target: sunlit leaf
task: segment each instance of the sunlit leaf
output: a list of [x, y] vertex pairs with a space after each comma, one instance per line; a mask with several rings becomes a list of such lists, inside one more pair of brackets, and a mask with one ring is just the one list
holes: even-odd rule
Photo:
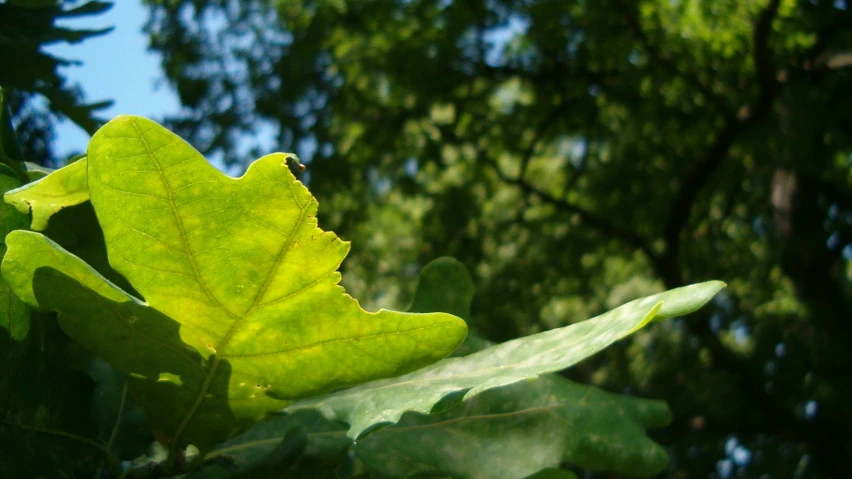
[[450, 358], [402, 377], [376, 381], [326, 396], [299, 401], [287, 409], [293, 411], [303, 408], [319, 408], [328, 418], [348, 422], [351, 426], [348, 434], [354, 438], [373, 425], [387, 422], [396, 423], [405, 411], [414, 411], [428, 414], [434, 405], [450, 394], [464, 392], [463, 399], [469, 399], [486, 390], [567, 368], [648, 324], [653, 320], [679, 316], [695, 311], [712, 298], [725, 284], [717, 280], [676, 289], [630, 302], [595, 318], [566, 327], [506, 342], [462, 358]]
[[[609, 471], [636, 477], [652, 476], [664, 469], [668, 461], [666, 451], [646, 436], [645, 429], [667, 426], [671, 416], [664, 402], [617, 395], [570, 381], [557, 375], [550, 374], [531, 381], [522, 381], [506, 386], [487, 390], [472, 398], [433, 414], [407, 413], [393, 426], [380, 429], [358, 440], [354, 450], [367, 467], [391, 477], [408, 477], [418, 475], [446, 475], [469, 478], [516, 478], [565, 463], [591, 470]], [[473, 291], [472, 283], [463, 264], [449, 258], [442, 258], [431, 263], [423, 269], [411, 309], [438, 310], [444, 305], [466, 319]], [[485, 350], [494, 345], [470, 335], [464, 344], [470, 352]]]
[[[466, 401], [443, 398], [441, 411], [433, 414], [406, 413], [397, 424], [376, 430], [355, 442], [345, 436], [345, 429], [335, 422], [318, 418], [316, 410], [306, 409], [256, 426], [244, 434], [214, 449], [210, 457], [227, 457], [233, 471], [246, 471], [271, 453], [290, 429], [299, 426], [308, 427], [308, 444], [315, 444], [311, 458], [324, 457], [323, 464], [339, 465], [345, 462], [344, 451], [351, 447], [356, 457], [369, 469], [387, 477], [408, 477], [417, 475], [480, 478], [553, 477], [572, 477], [570, 472], [551, 469], [565, 463], [591, 470], [606, 470], [632, 476], [649, 476], [657, 473], [667, 465], [666, 451], [646, 436], [645, 429], [665, 426], [672, 416], [663, 402], [613, 394], [550, 374], [532, 381], [520, 381], [507, 386], [490, 389]], [[423, 268], [411, 311], [445, 310], [467, 317], [473, 292], [472, 283], [463, 265], [451, 258], [440, 258]], [[229, 477], [223, 464], [213, 461], [197, 477]], [[470, 335], [461, 349], [476, 351], [492, 347], [489, 342]]]
[[[12, 340], [19, 341], [27, 336], [29, 329], [29, 308], [14, 295], [6, 281], [0, 277], [0, 327], [5, 328]], [[0, 207], [0, 242], [0, 256], [5, 255], [6, 250], [5, 237], [11, 231], [27, 227], [27, 218], [10, 205], [3, 203]], [[7, 191], [20, 185], [19, 181], [13, 176], [11, 170], [7, 170], [6, 174], [0, 173], [0, 191]]]
[[42, 231], [47, 227], [50, 217], [65, 207], [76, 205], [88, 201], [89, 197], [86, 174], [87, 161], [83, 159], [49, 174], [38, 180], [6, 193], [3, 199], [24, 214], [31, 213], [32, 219], [31, 228], [35, 231]]
[[368, 314], [340, 288], [338, 268], [350, 245], [316, 226], [317, 201], [290, 173], [283, 154], [267, 155], [256, 162], [237, 180], [221, 174], [190, 146], [154, 122], [136, 117], [118, 117], [98, 131], [88, 148], [87, 180], [91, 201], [103, 231], [111, 266], [129, 280], [144, 299], [134, 297], [106, 280], [95, 270], [40, 233], [15, 231], [6, 238], [10, 248], [3, 264], [3, 274], [19, 297], [36, 309], [59, 311], [61, 328], [87, 348], [127, 374], [135, 401], [144, 408], [158, 438], [178, 445], [194, 444], [203, 451], [249, 424], [297, 399], [376, 378], [401, 374], [429, 364], [453, 352], [466, 333], [464, 321], [447, 314], [413, 314], [384, 311]]

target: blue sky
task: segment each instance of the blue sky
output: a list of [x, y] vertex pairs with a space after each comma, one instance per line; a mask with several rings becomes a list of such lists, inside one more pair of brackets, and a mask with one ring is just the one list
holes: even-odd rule
[[[61, 72], [72, 82], [81, 86], [88, 102], [113, 99], [113, 107], [98, 112], [102, 118], [109, 119], [120, 114], [134, 114], [157, 120], [180, 112], [180, 105], [176, 94], [166, 82], [160, 68], [160, 55], [147, 51], [148, 37], [141, 31], [148, 17], [148, 11], [141, 0], [115, 0], [111, 9], [100, 15], [60, 21], [58, 25], [78, 29], [94, 29], [112, 26], [114, 30], [108, 34], [76, 44], [58, 44], [44, 48], [47, 52], [62, 58], [81, 61], [83, 65], [62, 67]], [[55, 146], [59, 158], [84, 151], [89, 139], [88, 134], [70, 121], [64, 120], [58, 125]], [[259, 146], [262, 151], [277, 151], [277, 128], [261, 123], [253, 134], [244, 135], [238, 142], [240, 153], [247, 153], [251, 146]], [[498, 32], [490, 39], [496, 43], [492, 56], [499, 57], [511, 33], [523, 32], [528, 26], [521, 18], [511, 22], [506, 32]], [[309, 162], [316, 148], [315, 142], [304, 138], [298, 149], [303, 161]], [[211, 160], [218, 167], [223, 168], [222, 159], [214, 156]], [[237, 175], [241, 167], [228, 172]]]
[[[112, 99], [115, 105], [100, 112], [100, 116], [108, 119], [120, 114], [136, 114], [156, 119], [179, 112], [180, 106], [176, 94], [165, 82], [159, 66], [159, 55], [147, 52], [147, 36], [141, 31], [149, 13], [140, 0], [122, 0], [115, 1], [112, 9], [101, 15], [64, 21], [60, 25], [75, 28], [99, 28], [113, 26], [114, 30], [106, 35], [75, 44], [60, 44], [44, 48], [48, 52], [63, 58], [82, 61], [84, 65], [63, 67], [62, 72], [71, 81], [81, 85], [89, 102]], [[85, 132], [70, 121], [64, 120], [57, 129], [56, 150], [60, 156], [66, 153], [84, 151], [89, 138]]]

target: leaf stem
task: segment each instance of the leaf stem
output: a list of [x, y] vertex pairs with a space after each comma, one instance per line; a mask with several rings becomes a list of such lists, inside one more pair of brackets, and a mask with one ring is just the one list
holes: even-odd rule
[[[122, 388], [121, 398], [114, 425], [111, 432], [105, 447], [107, 451], [111, 450], [113, 444], [119, 428], [124, 411], [127, 393], [127, 382], [125, 381]], [[95, 474], [93, 479], [100, 479], [104, 465], [104, 461], [102, 461]], [[121, 471], [120, 467], [117, 471]]]
[[124, 381], [121, 396], [121, 398], [114, 425], [111, 432], [110, 436], [106, 445], [106, 449], [109, 450], [111, 449], [120, 426], [121, 421], [126, 403], [127, 389], [127, 383], [128, 382]]
[[110, 453], [106, 446], [94, 440], [75, 434], [63, 431], [21, 424], [13, 421], [5, 420], [0, 420], [0, 424], [4, 424], [26, 430], [62, 437], [83, 443], [98, 449], [104, 457], [109, 465], [117, 471], [121, 471], [120, 461]]

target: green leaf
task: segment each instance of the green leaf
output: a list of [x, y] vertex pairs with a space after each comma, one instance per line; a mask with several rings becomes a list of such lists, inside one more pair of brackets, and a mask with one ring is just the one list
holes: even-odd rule
[[[474, 294], [474, 284], [465, 266], [455, 258], [449, 257], [441, 257], [430, 262], [421, 270], [414, 298], [408, 312], [443, 312], [455, 315], [466, 321], [470, 321], [470, 307]], [[465, 356], [473, 352], [482, 350], [494, 344], [474, 334], [468, 334], [461, 346], [453, 352], [452, 356]]]
[[[71, 359], [75, 350], [65, 334], [60, 331], [53, 316], [39, 313], [33, 315], [27, 306], [15, 296], [5, 279], [0, 279], [0, 394], [0, 448], [6, 458], [14, 457], [14, 461], [0, 461], [0, 477], [59, 477], [62, 473], [71, 478], [76, 472], [91, 473], [103, 458], [102, 451], [93, 440], [94, 434], [89, 416], [88, 401], [91, 391], [91, 379], [73, 368], [78, 365]], [[0, 254], [6, 254], [5, 236], [12, 230], [27, 228], [28, 219], [9, 204], [2, 203], [0, 207], [0, 238], [3, 238]], [[0, 175], [0, 191], [6, 191], [21, 184], [3, 164]]]
[[[311, 471], [311, 477], [318, 477], [317, 471], [337, 470], [348, 460], [347, 453], [354, 444], [353, 440], [346, 436], [347, 427], [340, 423], [326, 419], [318, 411], [307, 409], [275, 418], [256, 425], [243, 434], [215, 447], [208, 456], [208, 464], [200, 471], [192, 475], [191, 479], [219, 479], [241, 477], [249, 477], [266, 463], [277, 447], [284, 442], [292, 430], [303, 429], [307, 432], [307, 444], [304, 452], [297, 464], [287, 469], [278, 463], [280, 473], [293, 477], [304, 477], [298, 473], [302, 470]], [[473, 284], [464, 266], [453, 258], [445, 257], [430, 262], [421, 272], [413, 303], [409, 308], [409, 312], [447, 312], [464, 319], [469, 319], [470, 302], [473, 294]], [[472, 339], [469, 335], [465, 340], [465, 345]]]
[[66, 207], [80, 204], [89, 200], [89, 193], [87, 183], [87, 161], [83, 159], [53, 172], [38, 180], [7, 192], [4, 196], [4, 200], [15, 207], [20, 212], [24, 214], [32, 214], [31, 228], [35, 231], [42, 231], [46, 229], [51, 216]]
[[[191, 475], [191, 479], [220, 479], [242, 477], [267, 477], [258, 475], [258, 471], [273, 466], [283, 477], [306, 477], [321, 477], [320, 472], [325, 471], [332, 472], [347, 462], [347, 454], [354, 441], [346, 436], [346, 427], [338, 423], [325, 419], [318, 411], [302, 411], [293, 415], [280, 416], [252, 427], [249, 431], [218, 446], [209, 453], [207, 463], [203, 469]], [[304, 447], [295, 458], [282, 453], [282, 449], [291, 448], [293, 439], [303, 435], [305, 439]]]
[[350, 423], [349, 436], [356, 438], [369, 428], [380, 423], [396, 423], [405, 411], [414, 411], [428, 414], [437, 403], [449, 394], [464, 392], [463, 399], [469, 399], [486, 390], [510, 384], [567, 368], [648, 324], [651, 320], [681, 316], [697, 310], [714, 296], [725, 284], [717, 280], [676, 289], [630, 302], [595, 318], [566, 327], [506, 342], [462, 358], [450, 358], [423, 369], [401, 377], [373, 382], [322, 397], [300, 401], [289, 407], [288, 412], [304, 408], [318, 408], [329, 418]]
[[[0, 278], [0, 327], [5, 329], [13, 341], [20, 341], [28, 335], [30, 324], [30, 309], [14, 295], [6, 281]], [[6, 249], [5, 238], [8, 233], [17, 229], [23, 229], [27, 227], [27, 219], [11, 206], [4, 203], [0, 205], [0, 234], [2, 238], [0, 245], [0, 257], [5, 255]], [[6, 191], [20, 185], [19, 181], [9, 173], [5, 174], [0, 173], [0, 191]]]
[[[130, 294], [140, 296], [125, 279], [111, 268], [108, 262], [105, 243], [102, 231], [89, 200], [86, 172], [87, 166], [86, 155], [79, 155], [70, 160], [69, 165], [59, 170], [55, 170], [30, 163], [24, 163], [27, 174], [35, 181], [5, 192], [3, 208], [10, 208], [12, 204], [20, 213], [32, 215], [30, 228], [36, 231], [41, 231], [68, 251], [82, 259], [109, 280]], [[19, 223], [15, 229], [25, 229], [27, 225]]]
[[356, 454], [368, 467], [390, 477], [408, 477], [416, 475], [449, 475], [453, 477], [507, 479], [523, 477], [541, 469], [566, 463], [595, 471], [607, 471], [637, 477], [649, 477], [664, 470], [668, 462], [666, 451], [646, 436], [645, 429], [667, 426], [671, 416], [664, 402], [634, 398], [610, 393], [556, 376], [548, 375], [540, 378], [489, 390], [439, 413], [430, 415], [406, 412], [395, 426], [383, 428], [357, 441]]
[[408, 312], [434, 312], [438, 311], [452, 314], [466, 320], [470, 320], [470, 306], [474, 293], [474, 285], [464, 265], [454, 258], [448, 257], [441, 257], [430, 262], [422, 269], [413, 301]]
[[24, 162], [23, 166], [26, 172], [27, 176], [30, 181], [34, 181], [42, 178], [56, 170], [35, 163], [29, 162]]
[[[6, 457], [14, 457], [15, 461], [0, 461], [0, 477], [72, 477], [78, 474], [90, 475], [105, 459], [106, 448], [97, 442], [89, 407], [89, 399], [92, 394], [92, 381], [85, 373], [90, 357], [68, 338], [58, 327], [55, 315], [38, 313], [32, 314], [27, 306], [15, 296], [5, 279], [0, 279], [0, 411], [0, 447]], [[2, 203], [0, 207], [0, 234], [4, 240], [1, 250], [6, 253], [5, 237], [10, 231], [27, 228], [28, 219], [9, 204]], [[0, 192], [19, 186], [20, 182], [7, 174], [0, 174]], [[113, 405], [111, 397], [103, 397], [98, 404], [107, 410]]]
[[[570, 381], [557, 375], [550, 374], [531, 381], [522, 381], [506, 386], [488, 390], [468, 400], [435, 414], [406, 413], [396, 425], [380, 429], [357, 441], [356, 455], [370, 468], [390, 477], [407, 477], [419, 474], [445, 475], [470, 478], [516, 478], [565, 463], [591, 470], [609, 471], [630, 476], [651, 476], [664, 469], [668, 461], [666, 451], [646, 436], [645, 429], [666, 426], [672, 418], [664, 402], [617, 395]], [[423, 269], [412, 307], [422, 311], [440, 310], [442, 304], [466, 318], [473, 291], [472, 283], [464, 266], [451, 258], [442, 258], [432, 262]], [[471, 353], [489, 348], [492, 344], [471, 334], [462, 348]], [[553, 475], [571, 472], [554, 470]]]
[[[2, 348], [4, 362], [6, 367], [11, 367], [10, 361], [15, 342], [21, 342], [28, 336], [30, 328], [30, 309], [14, 295], [9, 285], [4, 279], [0, 278], [0, 327], [4, 330], [0, 336], [0, 339], [8, 339], [3, 343], [8, 348]], [[0, 243], [0, 256], [5, 255], [7, 247], [5, 243], [5, 238], [8, 233], [17, 229], [26, 228], [27, 224], [26, 217], [22, 215], [11, 206], [6, 204], [0, 204], [0, 235], [2, 235], [2, 243]], [[0, 191], [7, 191], [20, 185], [19, 181], [12, 176], [12, 172], [3, 165], [5, 171], [0, 171]]]
[[134, 400], [144, 408], [159, 439], [172, 442], [173, 448], [192, 443], [203, 451], [293, 400], [380, 377], [395, 376], [431, 363], [452, 352], [466, 335], [465, 322], [448, 314], [413, 314], [384, 311], [367, 313], [340, 288], [338, 268], [350, 245], [316, 227], [317, 202], [286, 168], [287, 155], [275, 154], [261, 158], [239, 179], [228, 178], [210, 165], [189, 145], [154, 122], [136, 117], [118, 117], [100, 129], [89, 144], [87, 176], [90, 199], [104, 233], [111, 265], [135, 287], [145, 299], [135, 298], [110, 282], [92, 268], [40, 233], [16, 231], [7, 237], [9, 249], [1, 270], [17, 295], [36, 309], [59, 311], [61, 328], [85, 347], [127, 374]]
[[[666, 452], [645, 435], [645, 429], [665, 426], [670, 420], [670, 413], [663, 402], [618, 395], [575, 383], [556, 375], [549, 374], [538, 379], [493, 389], [431, 415], [406, 413], [398, 424], [373, 431], [355, 443], [344, 435], [345, 428], [332, 421], [320, 419], [316, 410], [305, 409], [254, 427], [244, 434], [214, 449], [210, 457], [230, 457], [235, 472], [249, 470], [272, 450], [292, 427], [307, 426], [309, 442], [328, 441], [325, 448], [313, 447], [312, 458], [325, 457], [323, 463], [335, 465], [344, 462], [343, 453], [352, 445], [357, 458], [373, 471], [389, 477], [424, 475], [476, 478], [517, 478], [539, 471], [540, 477], [572, 477], [568, 471], [541, 469], [567, 463], [591, 470], [604, 470], [632, 476], [647, 476], [660, 472], [667, 464]], [[468, 314], [473, 287], [464, 265], [451, 258], [439, 258], [423, 268], [411, 310], [426, 311], [445, 308], [464, 318]], [[211, 464], [199, 473], [198, 478], [228, 477], [222, 464]], [[463, 347], [472, 352], [492, 347], [488, 341], [469, 335]]]
[[111, 282], [127, 293], [136, 297], [142, 297], [128, 281], [110, 266], [104, 237], [93, 208], [90, 202], [64, 208], [51, 217], [49, 225], [42, 233], [68, 251], [82, 260]]

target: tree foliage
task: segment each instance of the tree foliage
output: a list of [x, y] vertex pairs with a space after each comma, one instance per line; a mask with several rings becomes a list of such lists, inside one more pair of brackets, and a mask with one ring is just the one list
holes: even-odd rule
[[79, 65], [78, 61], [57, 57], [44, 51], [42, 47], [58, 43], [74, 44], [110, 32], [112, 28], [94, 30], [69, 28], [57, 25], [58, 21], [78, 19], [100, 14], [111, 8], [112, 2], [88, 1], [80, 5], [75, 0], [9, 0], [0, 4], [0, 85], [5, 86], [18, 127], [18, 136], [28, 153], [30, 160], [40, 164], [57, 163], [50, 145], [55, 122], [60, 118], [68, 118], [92, 135], [102, 122], [94, 116], [96, 112], [113, 104], [110, 100], [87, 104], [80, 86], [70, 84], [59, 69], [64, 66]]
[[795, 469], [826, 477], [849, 471], [850, 443], [829, 438], [852, 433], [852, 387], [848, 382], [850, 327], [848, 246], [852, 238], [848, 66], [852, 14], [845, 3], [822, 0], [629, 1], [481, 0], [467, 2], [370, 0], [254, 1], [150, 1], [150, 39], [189, 113], [167, 122], [207, 152], [218, 152], [231, 162], [243, 162], [247, 139], [258, 131], [273, 130], [282, 149], [298, 151], [308, 165], [310, 189], [328, 208], [320, 220], [364, 246], [346, 265], [346, 285], [368, 304], [397, 305], [411, 296], [395, 279], [414, 274], [425, 259], [448, 253], [472, 270], [477, 293], [471, 324], [490, 339], [501, 341], [571, 323], [641, 295], [711, 277], [725, 278], [731, 286], [717, 306], [698, 320], [665, 324], [568, 373], [603, 387], [669, 399], [677, 421], [658, 438], [673, 451], [672, 471], [694, 476], [740, 467], [741, 474], [790, 476]]
[[[471, 355], [440, 361], [459, 347], [467, 332], [465, 321], [440, 309], [468, 316], [472, 284], [463, 265], [447, 258], [426, 267], [413, 312], [365, 312], [340, 286], [339, 266], [349, 247], [334, 234], [318, 229], [316, 200], [291, 173], [288, 154], [270, 154], [254, 162], [241, 178], [231, 178], [213, 168], [192, 146], [151, 120], [121, 115], [97, 130], [84, 158], [22, 186], [14, 172], [26, 171], [22, 162], [1, 170], [8, 203], [0, 211], [5, 230], [0, 286], [6, 308], [0, 311], [5, 359], [0, 381], [5, 394], [0, 400], [0, 446], [12, 452], [0, 466], [8, 474], [38, 473], [61, 478], [94, 473], [94, 477], [170, 477], [189, 474], [220, 477], [253, 477], [286, 474], [337, 477], [406, 477], [424, 473], [479, 477], [549, 474], [565, 461], [578, 466], [649, 477], [666, 466], [667, 455], [645, 435], [645, 428], [663, 426], [671, 419], [663, 403], [615, 396], [553, 377], [538, 383], [555, 389], [529, 389], [522, 381], [567, 368], [654, 321], [695, 312], [725, 285], [714, 280], [639, 299], [584, 322], [494, 346], [475, 339], [463, 350]], [[461, 403], [494, 420], [506, 413], [524, 418], [538, 394], [547, 392], [546, 414], [562, 414], [559, 424], [539, 423], [535, 430], [562, 437], [570, 424], [571, 439], [545, 455], [537, 443], [517, 448], [528, 430], [515, 420], [500, 429], [515, 436], [513, 450], [533, 459], [502, 468], [471, 446], [448, 457], [427, 448], [435, 439], [417, 433], [423, 449], [409, 449], [411, 442], [358, 446], [356, 440], [401, 420], [405, 412], [420, 412], [437, 435], [451, 433], [453, 424], [441, 421], [441, 413], [459, 414]], [[470, 431], [480, 442], [492, 442], [489, 428]], [[336, 421], [350, 423], [348, 438], [339, 437]], [[309, 449], [310, 434], [333, 435]], [[292, 403], [282, 421], [268, 420]], [[316, 421], [302, 411], [322, 413], [327, 419]], [[466, 401], [482, 392], [484, 401]]]
[[[450, 354], [465, 336], [466, 327], [458, 318], [438, 314], [404, 315], [387, 311], [369, 315], [337, 285], [341, 276], [336, 270], [348, 250], [348, 244], [316, 227], [317, 203], [288, 171], [285, 154], [267, 155], [237, 182], [218, 171], [188, 145], [155, 123], [134, 117], [119, 117], [102, 128], [90, 143], [86, 162], [89, 194], [105, 238], [111, 266], [134, 285], [144, 302], [115, 286], [88, 265], [41, 234], [19, 231], [8, 235], [4, 275], [18, 297], [39, 310], [61, 312], [59, 326], [84, 347], [130, 375], [129, 386], [147, 412], [159, 437], [177, 447], [192, 444], [204, 452], [243, 425], [258, 421], [269, 412], [282, 409], [290, 400], [417, 369]], [[51, 178], [66, 173], [61, 169], [39, 182], [55, 185]], [[67, 167], [75, 175], [78, 162]]]

